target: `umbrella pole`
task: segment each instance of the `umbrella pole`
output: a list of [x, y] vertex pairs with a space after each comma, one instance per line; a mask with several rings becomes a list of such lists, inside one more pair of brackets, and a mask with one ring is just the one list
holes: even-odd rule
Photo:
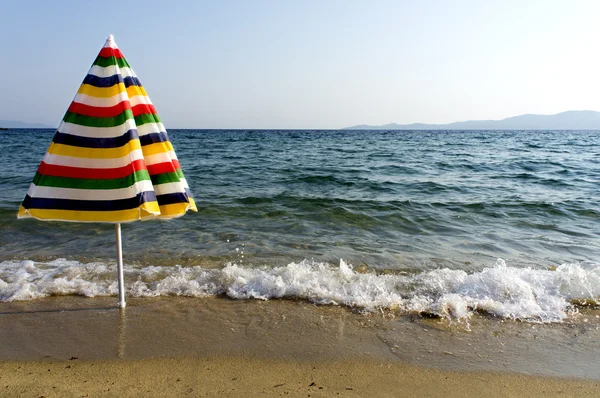
[[115, 229], [117, 245], [117, 257], [118, 277], [119, 299], [119, 307], [122, 309], [126, 307], [125, 296], [124, 282], [123, 269], [122, 248], [121, 233], [121, 223], [115, 224]]

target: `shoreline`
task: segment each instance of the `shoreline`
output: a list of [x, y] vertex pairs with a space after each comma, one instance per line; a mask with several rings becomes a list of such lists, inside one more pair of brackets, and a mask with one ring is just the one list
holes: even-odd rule
[[442, 397], [484, 396], [493, 397], [519, 396], [524, 397], [547, 396], [597, 396], [600, 392], [600, 381], [532, 376], [497, 372], [458, 372], [437, 370], [394, 362], [351, 359], [332, 361], [281, 360], [252, 357], [220, 357], [204, 357], [158, 358], [135, 360], [108, 360], [82, 361], [78, 359], [54, 361], [0, 361], [0, 396], [116, 396], [245, 396], [334, 396], [357, 397], [367, 396]]

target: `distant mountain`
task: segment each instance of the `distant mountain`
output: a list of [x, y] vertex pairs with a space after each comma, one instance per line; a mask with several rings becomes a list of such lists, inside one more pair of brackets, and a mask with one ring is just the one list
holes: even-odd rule
[[380, 126], [361, 125], [345, 128], [347, 130], [600, 130], [600, 112], [585, 110], [581, 111], [568, 111], [553, 115], [543, 115], [527, 114], [508, 118], [500, 120], [480, 120], [456, 122], [447, 124], [430, 124], [416, 123], [403, 125], [394, 123]]
[[26, 129], [31, 128], [37, 128], [44, 129], [53, 128], [53, 127], [41, 124], [21, 122], [21, 121], [0, 120], [0, 128]]

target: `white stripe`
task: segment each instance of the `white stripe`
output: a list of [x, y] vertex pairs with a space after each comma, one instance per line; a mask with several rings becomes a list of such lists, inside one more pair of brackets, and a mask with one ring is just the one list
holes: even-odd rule
[[141, 104], [146, 104], [151, 105], [153, 104], [149, 97], [147, 96], [140, 95], [136, 95], [129, 98], [131, 106], [133, 107], [133, 106]]
[[183, 178], [179, 180], [181, 181], [181, 182], [184, 186], [186, 188], [189, 190], [189, 186], [186, 179], [184, 178]]
[[121, 92], [111, 97], [107, 97], [105, 98], [89, 96], [88, 95], [77, 93], [73, 101], [84, 104], [89, 106], [104, 107], [110, 107], [118, 104], [123, 101], [129, 100], [131, 106], [142, 104], [149, 105], [153, 105], [153, 104], [149, 97], [141, 95], [136, 95], [132, 97], [128, 97], [126, 90], [125, 92]]
[[174, 193], [185, 193], [185, 186], [180, 182], [169, 182], [171, 183], [167, 183], [154, 185], [154, 188], [156, 195], [160, 195]]
[[118, 48], [115, 41], [114, 42], [114, 37], [113, 40], [107, 39], [103, 48]]
[[118, 104], [123, 101], [129, 100], [131, 106], [142, 104], [149, 105], [153, 105], [153, 104], [149, 97], [141, 95], [136, 95], [132, 97], [128, 97], [127, 92], [125, 91], [117, 94], [111, 97], [107, 97], [105, 98], [89, 96], [84, 94], [77, 93], [73, 101], [84, 104], [89, 106], [104, 107], [110, 107]]
[[147, 156], [145, 158], [145, 162], [147, 166], [166, 162], [170, 162], [175, 159], [177, 159], [177, 158], [174, 151], [167, 151], [169, 152], [165, 152], [153, 155]]
[[82, 200], [115, 200], [131, 198], [142, 192], [153, 191], [153, 186], [150, 180], [137, 181], [133, 186], [117, 189], [103, 190], [64, 188], [51, 187], [31, 185], [27, 193], [31, 198], [48, 198], [59, 199]]
[[136, 129], [135, 119], [127, 119], [122, 125], [111, 127], [91, 127], [78, 125], [62, 121], [57, 130], [62, 133], [91, 138], [112, 138], [121, 136], [131, 129]]
[[102, 159], [82, 158], [58, 155], [46, 153], [43, 160], [46, 164], [74, 167], [87, 168], [93, 168], [98, 169], [123, 167], [128, 165], [135, 160], [143, 160], [144, 158], [142, 151], [138, 149], [130, 152], [128, 155], [120, 158]]
[[137, 125], [138, 134], [140, 137], [148, 134], [153, 133], [165, 132], [164, 126], [160, 123], [148, 123], [138, 126]]
[[116, 74], [120, 74], [124, 77], [137, 77], [132, 69], [128, 67], [119, 68], [117, 65], [111, 65], [103, 67], [97, 65], [93, 65], [88, 72], [88, 74], [96, 76], [101, 78], [110, 77]]
[[126, 92], [121, 92], [111, 97], [102, 98], [90, 96], [83, 94], [78, 93], [75, 97], [73, 101], [86, 105], [90, 106], [101, 107], [111, 107], [129, 99]]

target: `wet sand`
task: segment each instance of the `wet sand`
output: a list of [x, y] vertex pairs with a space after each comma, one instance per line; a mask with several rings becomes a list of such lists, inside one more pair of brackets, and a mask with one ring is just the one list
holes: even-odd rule
[[468, 324], [392, 313], [359, 314], [346, 308], [313, 305], [302, 301], [237, 301], [213, 297], [202, 299], [175, 298], [133, 299], [123, 313], [114, 307], [115, 298], [52, 297], [48, 299], [0, 304], [0, 396], [170, 396], [176, 395], [209, 396], [218, 394], [236, 396], [273, 395], [308, 396], [481, 396], [600, 396], [600, 370], [598, 359], [600, 335], [599, 311], [588, 311], [563, 324], [544, 325], [475, 317]]

